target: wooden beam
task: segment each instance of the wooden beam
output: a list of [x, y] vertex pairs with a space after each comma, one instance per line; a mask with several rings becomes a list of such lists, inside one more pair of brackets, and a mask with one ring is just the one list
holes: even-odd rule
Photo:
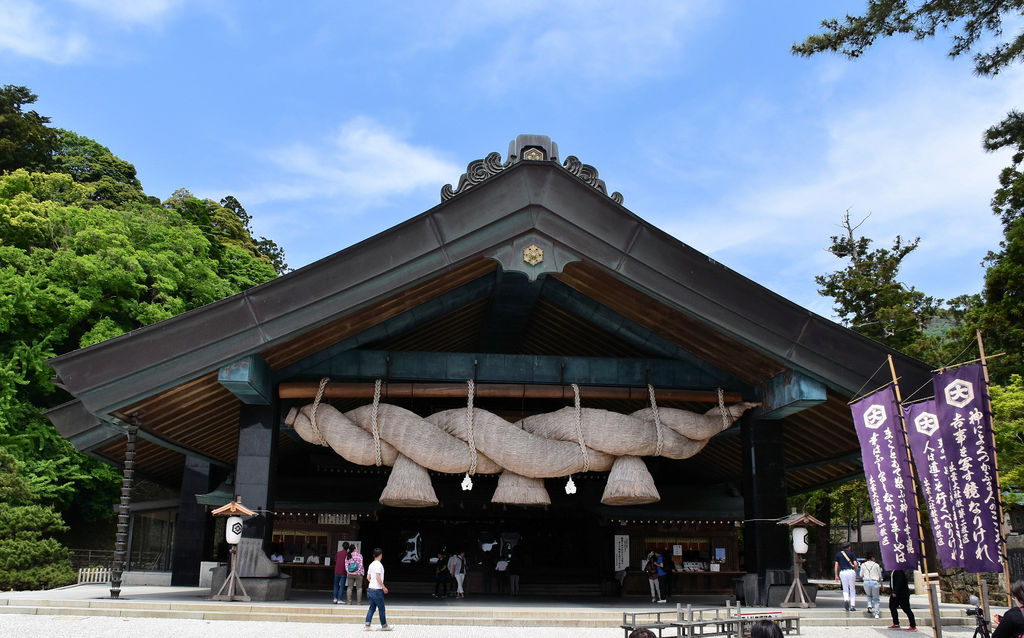
[[[530, 398], [571, 400], [575, 396], [570, 385], [522, 384], [476, 384], [474, 394], [476, 398]], [[463, 383], [383, 383], [381, 390], [381, 398], [467, 398], [467, 385]], [[643, 402], [649, 402], [648, 388], [622, 387], [582, 386], [579, 391], [583, 400], [625, 400]], [[665, 388], [656, 390], [656, 400], [661, 401], [718, 403], [717, 391], [688, 390]], [[374, 383], [328, 383], [324, 391], [324, 398], [372, 398], [374, 393]], [[286, 382], [279, 384], [278, 394], [281, 399], [313, 399], [319, 390], [319, 382]], [[740, 392], [724, 392], [723, 398], [726, 403], [736, 403], [743, 400]]]

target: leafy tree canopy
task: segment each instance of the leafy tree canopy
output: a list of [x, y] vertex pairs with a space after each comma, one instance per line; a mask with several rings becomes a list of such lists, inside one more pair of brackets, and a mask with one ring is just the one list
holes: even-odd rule
[[59, 514], [50, 507], [34, 504], [35, 495], [30, 483], [23, 474], [23, 468], [14, 456], [0, 446], [0, 589], [40, 589], [62, 586], [74, 582], [75, 575], [72, 569], [68, 550], [50, 536], [68, 529]]
[[855, 236], [855, 232], [862, 222], [854, 226], [847, 210], [842, 223], [844, 234], [832, 236], [829, 251], [838, 258], [848, 260], [848, 264], [842, 269], [827, 275], [815, 276], [821, 295], [834, 299], [834, 309], [844, 324], [863, 334], [897, 349], [905, 349], [917, 340], [925, 325], [937, 315], [939, 302], [899, 280], [899, 269], [903, 260], [917, 248], [919, 239], [905, 243], [899, 235], [895, 239], [891, 249], [871, 249], [871, 239]]
[[[272, 279], [285, 268], [282, 249], [269, 239], [251, 237], [249, 216], [234, 197], [226, 197], [224, 206], [180, 190], [165, 202], [145, 194], [133, 166], [96, 141], [72, 132], [47, 127], [48, 119], [24, 108], [37, 98], [27, 88], [7, 86], [0, 90], [0, 445], [18, 460], [33, 501], [41, 505], [55, 505], [78, 521], [109, 519], [116, 496], [117, 474], [112, 468], [80, 454], [57, 433], [41, 412], [67, 399], [51, 382], [47, 358], [168, 318]], [[0, 551], [0, 579], [9, 567]], [[0, 520], [0, 540], [6, 534]], [[39, 517], [25, 510], [24, 517]]]
[[46, 125], [50, 120], [33, 110], [25, 110], [25, 107], [35, 103], [38, 96], [22, 86], [4, 85], [0, 90], [0, 172], [23, 168], [34, 170], [44, 170], [50, 166], [53, 151], [57, 144], [57, 132]]
[[1024, 32], [1011, 39], [1003, 39], [1003, 20], [1017, 21], [1024, 12], [1024, 0], [932, 0], [913, 2], [905, 0], [869, 0], [863, 15], [847, 15], [842, 19], [827, 19], [820, 22], [824, 32], [809, 36], [803, 43], [793, 45], [792, 52], [805, 56], [827, 51], [836, 52], [851, 58], [857, 58], [879, 38], [902, 34], [911, 35], [916, 41], [932, 37], [939, 31], [953, 30], [950, 57], [956, 57], [969, 52], [982, 42], [996, 41], [990, 50], [975, 53], [975, 71], [980, 75], [995, 75], [1007, 67], [1024, 59]]

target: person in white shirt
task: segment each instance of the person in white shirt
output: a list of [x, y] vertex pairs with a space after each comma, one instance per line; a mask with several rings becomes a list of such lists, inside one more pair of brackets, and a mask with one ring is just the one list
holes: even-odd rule
[[388, 593], [388, 589], [384, 584], [384, 568], [382, 564], [382, 549], [376, 547], [373, 551], [374, 559], [367, 570], [369, 608], [366, 616], [364, 629], [369, 630], [374, 612], [379, 609], [379, 613], [382, 631], [389, 631], [393, 628], [386, 622], [384, 595]]
[[457, 589], [456, 598], [464, 598], [464, 592], [463, 585], [467, 569], [466, 568], [465, 552], [461, 551], [457, 554], [453, 554], [448, 561], [448, 569], [450, 574], [455, 578], [457, 585]]
[[876, 618], [880, 618], [879, 603], [879, 598], [882, 576], [881, 566], [875, 561], [873, 555], [869, 554], [867, 560], [860, 566], [860, 572], [867, 601], [869, 614]]

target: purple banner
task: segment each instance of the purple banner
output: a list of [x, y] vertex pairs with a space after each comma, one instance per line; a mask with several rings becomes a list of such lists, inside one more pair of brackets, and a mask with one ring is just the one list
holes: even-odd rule
[[904, 408], [904, 418], [910, 447], [931, 522], [931, 527], [940, 563], [943, 568], [963, 567], [963, 541], [967, 536], [962, 511], [954, 507], [954, 487], [959, 495], [959, 486], [950, 474], [956, 470], [953, 464], [953, 438], [949, 430], [940, 426], [936, 412], [934, 400], [909, 405]]
[[948, 432], [944, 435], [949, 444], [953, 508], [963, 516], [962, 565], [969, 573], [1002, 572], [1000, 551], [1001, 511], [996, 485], [991, 419], [988, 409], [988, 397], [981, 364], [975, 364], [937, 373], [933, 377], [936, 413], [939, 426]]
[[887, 570], [918, 568], [919, 539], [916, 507], [914, 502], [910, 467], [897, 404], [891, 385], [852, 404], [851, 409], [861, 447], [864, 471], [878, 534], [883, 564]]

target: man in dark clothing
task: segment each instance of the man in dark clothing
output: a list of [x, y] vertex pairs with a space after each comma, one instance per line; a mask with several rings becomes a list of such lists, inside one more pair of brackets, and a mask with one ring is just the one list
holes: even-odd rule
[[438, 552], [435, 573], [435, 588], [433, 598], [446, 598], [448, 594], [448, 584], [450, 576], [447, 565], [447, 559], [442, 552]]
[[908, 581], [905, 571], [901, 570], [892, 570], [890, 577], [890, 595], [889, 606], [893, 623], [889, 628], [892, 629], [900, 629], [899, 618], [897, 608], [902, 609], [908, 618], [909, 624], [908, 631], [916, 631], [916, 622], [915, 617], [910, 607], [910, 593]]
[[1024, 613], [1022, 613], [1022, 606], [1024, 606], [1024, 581], [1018, 580], [1013, 583], [1011, 589], [1011, 593], [1013, 597], [1013, 606], [1008, 610], [1006, 614], [997, 617], [998, 624], [992, 634], [992, 638], [1017, 638], [1024, 633]]

